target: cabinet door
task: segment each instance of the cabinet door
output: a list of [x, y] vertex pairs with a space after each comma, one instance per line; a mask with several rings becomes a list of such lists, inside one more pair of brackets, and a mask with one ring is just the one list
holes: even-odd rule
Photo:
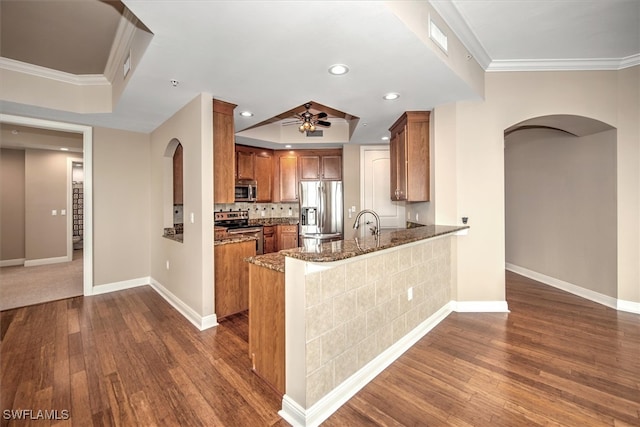
[[398, 193], [397, 200], [407, 200], [407, 131], [405, 125], [398, 133], [397, 158], [397, 185]]
[[244, 262], [244, 258], [255, 256], [255, 244], [253, 241], [226, 244], [214, 246], [214, 291], [215, 299], [214, 303], [216, 314], [218, 319], [222, 317], [243, 311], [248, 309], [248, 263]]
[[214, 203], [234, 203], [235, 199], [235, 187], [234, 183], [235, 171], [235, 152], [233, 111], [236, 105], [217, 100], [213, 100], [213, 125], [214, 129], [213, 146], [214, 156], [213, 160], [214, 164]]
[[241, 151], [236, 151], [236, 161], [237, 179], [256, 179], [255, 177], [254, 166], [255, 154], [251, 152]]
[[298, 246], [298, 225], [277, 225], [277, 247], [278, 251], [286, 249], [297, 248]]
[[279, 185], [280, 201], [285, 202], [294, 202], [298, 201], [297, 188], [298, 183], [297, 172], [298, 165], [296, 156], [284, 156], [279, 158]]
[[320, 157], [315, 155], [299, 155], [300, 167], [300, 180], [316, 180], [320, 179]]
[[325, 180], [342, 180], [342, 173], [341, 156], [331, 156], [322, 156], [322, 169], [321, 178]]
[[263, 226], [264, 239], [263, 246], [263, 250], [265, 254], [275, 252], [276, 250], [276, 238], [275, 233], [274, 226]]
[[272, 156], [259, 154], [255, 156], [255, 178], [257, 182], [257, 202], [271, 202], [272, 198], [273, 166], [273, 160]]
[[173, 205], [179, 205], [183, 204], [183, 146], [179, 143], [174, 153], [173, 158]]
[[406, 133], [404, 125], [399, 130], [395, 130], [391, 137], [390, 146], [390, 194], [391, 200], [396, 201], [405, 200], [406, 194], [406, 163], [405, 156], [406, 150], [405, 137]]

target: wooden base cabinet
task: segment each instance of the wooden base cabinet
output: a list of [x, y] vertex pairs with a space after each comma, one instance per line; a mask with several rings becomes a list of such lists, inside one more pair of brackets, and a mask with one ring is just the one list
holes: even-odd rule
[[421, 202], [430, 200], [430, 169], [429, 146], [429, 133], [430, 111], [415, 111], [413, 112], [406, 112], [390, 127], [390, 166], [391, 172], [390, 191], [391, 200], [398, 201]]
[[298, 248], [298, 224], [279, 224], [277, 226], [276, 239], [277, 251], [287, 249]]
[[285, 294], [284, 273], [279, 272], [253, 264], [249, 264], [249, 356], [252, 362], [252, 368], [255, 373], [264, 380], [281, 396], [285, 393], [285, 300]]
[[215, 312], [218, 319], [233, 314], [247, 310], [249, 306], [248, 296], [249, 290], [248, 263], [243, 260], [256, 255], [255, 247], [256, 249], [255, 239], [243, 242], [223, 244], [214, 246], [214, 300]]
[[263, 234], [264, 238], [263, 245], [263, 250], [264, 254], [276, 252], [276, 235], [275, 230], [276, 226], [270, 225], [268, 226], [263, 226]]

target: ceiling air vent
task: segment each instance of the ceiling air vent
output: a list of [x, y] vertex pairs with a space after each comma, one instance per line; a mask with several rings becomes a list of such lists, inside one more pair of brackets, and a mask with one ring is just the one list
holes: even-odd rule
[[306, 131], [306, 136], [309, 137], [323, 137], [323, 130], [316, 130], [312, 131]]

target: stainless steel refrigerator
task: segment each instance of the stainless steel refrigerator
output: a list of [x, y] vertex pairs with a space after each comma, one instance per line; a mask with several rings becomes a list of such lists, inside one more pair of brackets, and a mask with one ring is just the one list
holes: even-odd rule
[[343, 187], [341, 181], [301, 181], [300, 186], [300, 246], [307, 248], [326, 242], [339, 240], [343, 240]]

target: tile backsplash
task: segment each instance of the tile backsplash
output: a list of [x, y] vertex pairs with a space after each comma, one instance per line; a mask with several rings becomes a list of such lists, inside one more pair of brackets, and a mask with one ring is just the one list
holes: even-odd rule
[[223, 204], [214, 204], [214, 212], [227, 211], [248, 210], [250, 219], [271, 218], [299, 218], [299, 207], [298, 203], [241, 203]]

